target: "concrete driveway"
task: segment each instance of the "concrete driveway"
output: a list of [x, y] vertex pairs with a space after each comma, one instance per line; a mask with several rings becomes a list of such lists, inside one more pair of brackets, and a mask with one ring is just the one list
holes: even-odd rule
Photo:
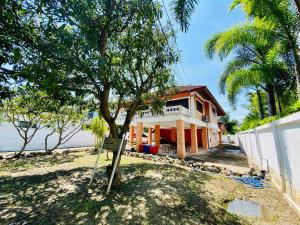
[[220, 164], [225, 165], [241, 167], [248, 167], [248, 161], [246, 155], [236, 146], [235, 145], [223, 144], [216, 148], [211, 149], [202, 151], [196, 155], [191, 155], [187, 157], [186, 156], [186, 160], [192, 160], [202, 162], [208, 162]]

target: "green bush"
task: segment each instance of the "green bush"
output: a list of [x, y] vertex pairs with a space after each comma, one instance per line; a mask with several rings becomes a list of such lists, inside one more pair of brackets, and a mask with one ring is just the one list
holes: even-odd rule
[[269, 117], [265, 118], [262, 120], [261, 120], [257, 118], [246, 118], [243, 122], [240, 128], [240, 131], [243, 131], [255, 128], [256, 127], [269, 123], [277, 120], [281, 118], [277, 116], [272, 116], [274, 117]]
[[296, 102], [291, 106], [290, 105], [288, 112], [289, 110], [289, 114], [294, 113], [300, 111], [300, 100]]

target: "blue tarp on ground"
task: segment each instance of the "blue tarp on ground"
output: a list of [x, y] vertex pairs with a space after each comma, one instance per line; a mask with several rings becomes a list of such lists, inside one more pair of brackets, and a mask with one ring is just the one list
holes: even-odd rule
[[264, 180], [262, 179], [252, 177], [248, 176], [250, 177], [233, 177], [233, 179], [240, 183], [245, 184], [253, 188], [262, 189], [260, 188], [265, 188], [266, 186], [264, 184]]

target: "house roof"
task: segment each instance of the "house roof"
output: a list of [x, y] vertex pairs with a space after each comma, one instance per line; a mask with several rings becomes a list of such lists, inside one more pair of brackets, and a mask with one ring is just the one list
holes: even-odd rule
[[195, 91], [199, 93], [203, 98], [211, 101], [217, 108], [217, 115], [220, 116], [226, 115], [226, 113], [212, 94], [207, 87], [207, 86], [198, 85], [198, 86], [193, 85], [190, 85], [186, 86], [177, 86], [176, 88], [178, 89], [179, 93], [189, 92], [193, 92]]

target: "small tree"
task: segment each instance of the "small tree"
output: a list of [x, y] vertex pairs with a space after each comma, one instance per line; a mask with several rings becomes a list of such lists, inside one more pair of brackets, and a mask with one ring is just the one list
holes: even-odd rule
[[3, 101], [2, 108], [3, 112], [5, 115], [8, 122], [12, 123], [14, 127], [23, 141], [23, 144], [21, 148], [16, 157], [19, 157], [36, 134], [38, 130], [42, 128], [41, 123], [42, 125], [43, 115], [42, 117], [46, 105], [47, 107], [47, 98], [45, 94], [41, 92], [27, 91], [25, 93], [19, 94], [15, 97], [11, 99]]
[[[95, 144], [96, 149], [99, 149], [102, 141], [104, 137], [104, 135], [109, 131], [108, 126], [106, 122], [103, 118], [99, 116], [99, 117], [94, 118], [91, 123], [90, 127], [89, 127], [92, 132], [96, 137], [96, 146]], [[107, 160], [109, 160], [108, 154], [108, 150], [106, 156]]]
[[227, 114], [223, 116], [220, 119], [220, 121], [224, 123], [224, 127], [225, 126], [228, 133], [231, 134], [235, 134], [237, 132], [237, 128], [238, 122], [237, 120], [231, 119], [229, 114]]
[[[53, 150], [57, 149], [60, 145], [64, 144], [68, 141], [77, 133], [81, 130], [84, 120], [84, 115], [82, 111], [75, 107], [71, 106], [63, 106], [58, 110], [53, 112], [47, 113], [44, 116], [44, 123], [51, 128], [51, 132], [46, 135], [45, 140], [45, 149], [47, 153], [51, 153]], [[54, 146], [50, 147], [48, 143], [49, 142], [49, 138], [54, 134], [58, 134], [57, 142]]]
[[96, 137], [96, 147], [99, 148], [102, 140], [103, 140], [104, 136], [108, 131], [108, 127], [107, 124], [104, 119], [100, 117], [97, 117], [93, 119], [91, 125], [90, 124], [90, 129], [92, 132]]

